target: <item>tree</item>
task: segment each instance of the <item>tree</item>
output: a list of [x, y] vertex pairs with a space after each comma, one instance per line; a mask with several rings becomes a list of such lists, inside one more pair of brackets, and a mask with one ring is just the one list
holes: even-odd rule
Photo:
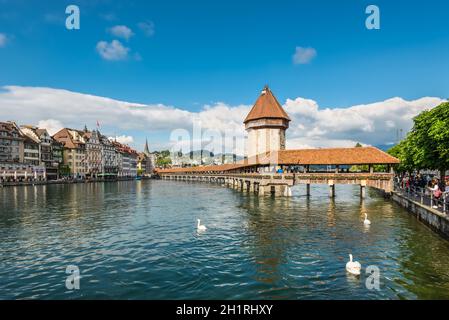
[[424, 169], [439, 170], [443, 181], [446, 170], [449, 168], [449, 101], [430, 110], [424, 111], [414, 118], [414, 124], [413, 128], [406, 138], [387, 152], [400, 159], [402, 163], [397, 167], [397, 171], [410, 173], [416, 170]]
[[444, 176], [446, 171], [449, 167], [449, 102], [446, 102], [428, 111], [424, 111], [414, 119], [414, 126], [411, 133], [410, 142], [416, 145], [411, 151], [415, 152], [414, 157], [415, 163], [418, 167], [431, 169], [440, 171], [441, 177], [444, 182]]
[[387, 153], [397, 158], [402, 162], [396, 166], [396, 171], [401, 172], [405, 172], [412, 173], [416, 169], [420, 169], [414, 156], [416, 154], [415, 152], [416, 146], [413, 141], [413, 139], [410, 134], [405, 140], [403, 140], [397, 145], [388, 150]]

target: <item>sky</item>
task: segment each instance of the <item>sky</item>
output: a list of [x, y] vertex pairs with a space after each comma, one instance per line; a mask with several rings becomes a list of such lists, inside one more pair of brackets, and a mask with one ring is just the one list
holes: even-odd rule
[[[268, 0], [226, 1], [180, 1], [36, 0], [0, 0], [0, 121], [14, 120], [21, 124], [46, 125], [52, 132], [63, 126], [94, 129], [98, 120], [102, 132], [142, 150], [146, 137], [152, 150], [170, 147], [170, 137], [176, 129], [192, 130], [193, 122], [199, 121], [205, 130], [230, 130], [240, 137], [244, 136], [242, 121], [264, 87], [267, 83], [293, 119], [287, 134], [287, 148], [349, 146], [357, 142], [373, 145], [388, 145], [397, 141], [398, 131], [407, 132], [412, 124], [412, 118], [423, 110], [434, 107], [449, 97], [449, 2], [442, 0], [414, 1], [330, 1]], [[80, 30], [68, 30], [65, 25], [68, 16], [65, 12], [68, 5], [77, 5], [80, 10]], [[373, 4], [380, 9], [380, 29], [368, 30], [365, 24], [367, 6]]]

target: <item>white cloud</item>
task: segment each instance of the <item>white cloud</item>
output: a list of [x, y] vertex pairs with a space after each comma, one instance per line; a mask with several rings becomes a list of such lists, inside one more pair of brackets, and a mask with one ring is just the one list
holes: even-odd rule
[[126, 26], [124, 25], [117, 25], [109, 29], [109, 32], [113, 35], [117, 37], [122, 38], [126, 40], [129, 40], [134, 34], [132, 30]]
[[[231, 132], [239, 139], [243, 139], [245, 132], [242, 122], [252, 106], [246, 105], [231, 106], [224, 103], [204, 106], [199, 112], [192, 112], [170, 106], [158, 104], [149, 105], [120, 101], [107, 98], [57, 89], [32, 87], [7, 86], [0, 89], [0, 121], [16, 119], [21, 124], [37, 124], [48, 127], [53, 131], [63, 126], [78, 128], [83, 128], [85, 124], [95, 125], [97, 119], [102, 124], [102, 132], [117, 132], [124, 139], [134, 136], [133, 141], [139, 133], [146, 134], [149, 138], [156, 133], [161, 137], [165, 134], [166, 138], [162, 138], [168, 147], [170, 132], [177, 129], [185, 132], [191, 131], [194, 123], [201, 123], [202, 128], [211, 132], [224, 131]], [[425, 110], [440, 104], [444, 100], [437, 98], [426, 97], [408, 102], [401, 98], [394, 98], [375, 103], [351, 106], [347, 108], [320, 108], [316, 101], [302, 98], [289, 99], [285, 102], [284, 107], [292, 119], [287, 134], [287, 148], [354, 146], [356, 142], [371, 145], [380, 145], [389, 144], [396, 141], [397, 130], [402, 129], [404, 133], [411, 129], [413, 117]], [[227, 146], [233, 145], [230, 137], [226, 139]]]
[[356, 142], [360, 142], [373, 145], [389, 144], [395, 142], [398, 128], [407, 133], [411, 128], [413, 123], [412, 118], [424, 110], [432, 108], [445, 101], [439, 98], [424, 97], [413, 101], [407, 101], [401, 98], [394, 98], [379, 102], [369, 104], [352, 106], [347, 108], [328, 108], [320, 109], [315, 101], [299, 98], [294, 100], [288, 99], [284, 106], [292, 121], [289, 131], [290, 136], [295, 139], [306, 139], [307, 143], [316, 146], [339, 146], [342, 141], [349, 146]]
[[138, 26], [143, 32], [147, 37], [150, 37], [154, 35], [155, 33], [155, 27], [153, 22], [151, 21], [148, 21], [144, 22], [140, 22], [138, 25]]
[[0, 33], [0, 48], [6, 46], [7, 41], [7, 37], [6, 34], [2, 33]]
[[316, 57], [317, 53], [315, 49], [310, 47], [305, 48], [303, 47], [296, 47], [295, 54], [294, 52], [293, 59], [293, 63], [296, 64], [306, 64], [310, 63], [312, 59]]
[[47, 130], [50, 135], [53, 135], [63, 128], [64, 128], [64, 126], [60, 121], [52, 119], [48, 119], [46, 120], [42, 120], [38, 122], [37, 127], [47, 129]]
[[134, 138], [132, 136], [122, 135], [121, 136], [109, 137], [109, 140], [114, 141], [116, 141], [123, 144], [128, 145], [133, 143], [134, 142]]
[[111, 43], [105, 42], [107, 41], [102, 41], [98, 42], [96, 47], [97, 51], [103, 59], [111, 61], [115, 61], [127, 59], [130, 49], [124, 46], [123, 46], [121, 42], [117, 40], [113, 40]]

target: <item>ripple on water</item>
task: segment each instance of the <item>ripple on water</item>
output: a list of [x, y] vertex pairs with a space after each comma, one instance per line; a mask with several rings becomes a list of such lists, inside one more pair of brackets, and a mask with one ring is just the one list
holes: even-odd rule
[[[0, 189], [0, 275], [0, 299], [303, 299], [372, 299], [449, 298], [449, 245], [409, 215], [397, 205], [370, 191], [366, 200], [361, 203], [356, 186], [337, 186], [337, 199], [329, 200], [325, 186], [313, 186], [311, 198], [304, 197], [305, 187], [293, 187], [294, 197], [287, 199], [277, 199], [247, 195], [216, 185], [159, 181], [10, 188]], [[350, 252], [365, 267], [372, 265], [379, 267], [381, 274], [381, 291], [370, 291], [365, 288], [366, 273], [355, 279], [346, 273], [345, 266]], [[71, 292], [65, 288], [66, 268], [69, 264], [79, 266], [81, 273], [81, 291]], [[198, 218], [209, 228], [206, 232], [198, 233], [195, 226]], [[373, 223], [368, 229], [363, 224], [365, 212]]]

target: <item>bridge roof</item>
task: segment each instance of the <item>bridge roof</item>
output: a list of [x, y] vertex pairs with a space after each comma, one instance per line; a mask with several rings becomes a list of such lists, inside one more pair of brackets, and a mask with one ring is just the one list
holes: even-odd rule
[[[277, 163], [287, 165], [349, 165], [384, 164], [398, 164], [400, 160], [374, 147], [356, 147], [354, 148], [336, 148], [314, 149], [284, 150], [278, 152], [279, 159]], [[272, 155], [268, 155], [271, 156], [276, 157], [276, 152]], [[267, 161], [264, 159], [259, 159], [259, 161]]]
[[259, 155], [257, 157], [246, 159], [235, 164], [230, 164], [210, 166], [205, 166], [186, 168], [180, 168], [160, 169], [156, 172], [163, 173], [201, 172], [221, 172], [234, 170], [249, 167], [271, 165], [269, 164], [286, 165], [352, 165], [385, 164], [398, 164], [400, 160], [374, 147], [357, 147], [355, 148], [342, 148], [310, 149], [286, 150]]

